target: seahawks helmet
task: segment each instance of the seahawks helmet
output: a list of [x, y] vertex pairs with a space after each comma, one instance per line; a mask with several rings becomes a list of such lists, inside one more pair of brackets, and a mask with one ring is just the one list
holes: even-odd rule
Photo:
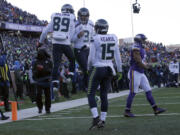
[[78, 18], [79, 22], [83, 24], [87, 24], [89, 19], [89, 14], [90, 16], [89, 11], [87, 8], [80, 8], [78, 12]]
[[103, 19], [100, 19], [96, 21], [95, 26], [95, 32], [98, 34], [107, 34], [109, 26], [107, 21]]
[[64, 13], [70, 13], [74, 14], [74, 10], [72, 6], [73, 5], [68, 4], [64, 4], [61, 9], [61, 12]]
[[143, 34], [138, 34], [134, 37], [134, 41], [140, 43], [144, 43], [146, 41], [147, 37]]

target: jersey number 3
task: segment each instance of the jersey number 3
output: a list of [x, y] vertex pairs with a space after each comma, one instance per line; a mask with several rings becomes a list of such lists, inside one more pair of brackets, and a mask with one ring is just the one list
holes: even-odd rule
[[114, 50], [112, 48], [116, 45], [112, 43], [106, 43], [108, 44], [103, 44], [101, 45], [102, 49], [102, 59], [105, 60], [110, 60], [114, 58]]
[[[62, 19], [59, 17], [54, 17], [53, 22], [53, 30], [55, 31], [59, 31], [59, 30], [63, 32], [68, 32], [69, 28], [70, 20], [69, 18], [62, 18]], [[60, 27], [63, 26], [62, 28]]]

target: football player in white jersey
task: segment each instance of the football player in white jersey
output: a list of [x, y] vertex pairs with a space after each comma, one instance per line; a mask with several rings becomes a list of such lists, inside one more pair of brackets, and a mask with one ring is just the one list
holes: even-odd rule
[[74, 11], [72, 5], [68, 4], [64, 4], [61, 9], [61, 13], [56, 13], [52, 14], [51, 18], [51, 22], [44, 28], [39, 41], [39, 45], [42, 45], [48, 33], [48, 32], [52, 32], [52, 40], [53, 48], [52, 53], [53, 57], [53, 61], [52, 80], [52, 87], [55, 89], [57, 89], [58, 85], [58, 71], [62, 55], [65, 54], [66, 57], [68, 58], [70, 63], [69, 68], [70, 72], [73, 73], [75, 68], [75, 60], [71, 46], [71, 41], [73, 33], [74, 35], [75, 25], [75, 20]]
[[169, 66], [170, 74], [171, 72], [170, 76], [171, 80], [174, 84], [176, 87], [180, 84], [178, 82], [179, 70], [180, 72], [179, 61], [178, 63], [176, 59], [174, 59], [174, 60], [170, 62]]
[[[90, 130], [96, 127], [100, 128], [104, 127], [107, 113], [108, 109], [108, 103], [107, 94], [111, 84], [111, 79], [113, 75], [116, 75], [116, 72], [113, 66], [113, 60], [114, 58], [117, 66], [118, 75], [121, 74], [122, 70], [122, 64], [121, 59], [117, 37], [113, 34], [107, 34], [109, 25], [108, 25], [107, 21], [103, 19], [99, 19], [95, 24], [95, 30], [96, 34], [93, 38], [92, 44], [90, 46], [90, 53], [88, 59], [88, 69], [91, 69], [88, 85], [88, 100], [90, 108], [93, 118], [93, 122], [91, 128], [90, 126]], [[97, 89], [100, 84], [100, 90], [101, 108], [101, 112], [99, 117], [99, 115], [95, 98], [95, 94]]]
[[90, 41], [94, 33], [94, 25], [92, 21], [90, 20], [89, 19], [90, 13], [89, 15], [89, 10], [86, 8], [80, 8], [78, 12], [78, 19], [75, 26], [75, 33], [73, 37], [74, 47], [74, 53], [77, 61], [84, 74], [84, 90], [87, 90], [88, 77], [87, 70], [87, 64], [89, 52], [89, 47]]

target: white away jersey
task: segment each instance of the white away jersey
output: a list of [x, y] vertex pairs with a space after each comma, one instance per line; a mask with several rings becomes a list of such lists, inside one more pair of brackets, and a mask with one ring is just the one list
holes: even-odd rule
[[179, 74], [179, 67], [180, 69], [179, 64], [178, 62], [174, 63], [175, 62], [170, 62], [169, 67], [170, 72], [175, 74]]
[[[79, 22], [78, 20], [75, 26], [75, 33], [73, 37], [72, 42], [74, 42], [74, 48], [80, 49], [84, 46], [87, 45], [85, 46], [89, 47], [90, 41], [94, 33], [94, 26], [93, 22], [89, 20], [87, 24], [84, 25], [80, 23]], [[84, 31], [84, 35], [80, 38], [78, 38], [78, 34], [82, 31]]]
[[73, 33], [74, 35], [75, 27], [75, 16], [73, 14], [67, 13], [55, 13], [53, 14], [52, 14], [51, 18], [51, 22], [44, 28], [40, 38], [40, 43], [44, 43], [43, 42], [46, 37], [48, 33], [48, 32], [52, 32], [52, 42], [53, 44], [57, 44], [70, 45], [71, 44], [71, 40]]
[[113, 66], [113, 60], [114, 58], [117, 66], [117, 68], [118, 72], [122, 72], [122, 65], [120, 53], [119, 48], [118, 41], [117, 37], [113, 34], [109, 34], [105, 35], [98, 34], [93, 37], [94, 40], [90, 46], [90, 53], [88, 59], [88, 68], [92, 67], [90, 66], [99, 67], [104, 67], [108, 66], [111, 67], [112, 71], [113, 71], [113, 75], [116, 75], [116, 73]]

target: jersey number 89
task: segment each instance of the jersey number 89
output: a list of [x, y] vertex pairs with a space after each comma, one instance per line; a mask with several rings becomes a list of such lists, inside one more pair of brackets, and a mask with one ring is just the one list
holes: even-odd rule
[[[68, 32], [69, 28], [70, 20], [69, 18], [66, 18], [54, 17], [53, 22], [53, 30], [55, 31], [59, 31], [59, 30], [63, 32]], [[62, 29], [61, 26], [64, 26]]]

